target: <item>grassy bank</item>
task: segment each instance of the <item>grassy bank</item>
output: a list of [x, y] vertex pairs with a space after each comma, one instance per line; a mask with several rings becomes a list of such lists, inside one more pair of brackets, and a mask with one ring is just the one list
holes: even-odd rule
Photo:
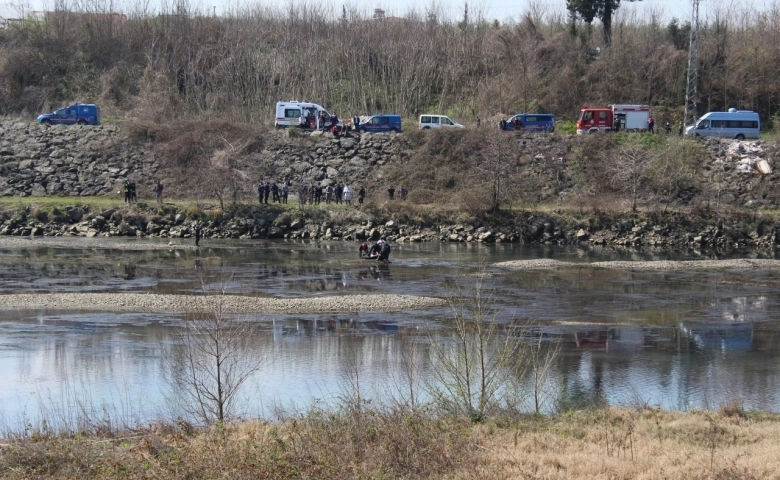
[[669, 413], [650, 409], [596, 409], [556, 416], [526, 416], [494, 417], [479, 425], [462, 418], [443, 417], [399, 408], [386, 411], [352, 408], [329, 412], [315, 411], [277, 424], [255, 421], [200, 430], [185, 425], [152, 425], [140, 430], [56, 436], [37, 431], [23, 438], [6, 440], [0, 447], [0, 477], [11, 479], [50, 478], [229, 478], [233, 479], [356, 478], [418, 478], [483, 479], [526, 478], [551, 479], [604, 478], [768, 479], [780, 477], [780, 458], [776, 455], [780, 433], [780, 415], [741, 412], [736, 406], [726, 406], [718, 412]]

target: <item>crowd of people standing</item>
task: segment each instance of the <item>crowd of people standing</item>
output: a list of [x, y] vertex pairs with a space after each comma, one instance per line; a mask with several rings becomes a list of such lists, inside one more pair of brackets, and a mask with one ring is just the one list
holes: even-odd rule
[[[326, 185], [309, 182], [300, 184], [297, 190], [297, 198], [300, 205], [310, 204], [319, 205], [323, 202], [328, 205], [332, 203], [338, 205], [342, 204], [353, 205], [353, 196], [357, 196], [357, 205], [363, 205], [366, 197], [366, 190], [363, 185], [356, 191], [352, 185], [339, 183]], [[287, 182], [278, 183], [269, 181], [260, 181], [258, 187], [258, 199], [260, 204], [276, 203], [287, 204], [290, 192], [290, 187]], [[409, 192], [403, 185], [397, 190], [392, 184], [387, 190], [388, 200], [406, 200]]]
[[274, 182], [266, 182], [260, 181], [258, 187], [258, 193], [259, 203], [268, 205], [270, 196], [272, 203], [277, 203], [284, 204], [288, 203], [289, 187], [286, 182], [283, 182], [281, 186]]
[[136, 183], [129, 180], [125, 180], [123, 187], [124, 198], [124, 202], [129, 204], [130, 203], [137, 203], [137, 190]]
[[[298, 202], [302, 205], [306, 204], [319, 205], [324, 201], [327, 204], [341, 204], [352, 205], [352, 200], [356, 190], [349, 184], [338, 184], [324, 186], [319, 184], [308, 183], [304, 183], [299, 186], [297, 193]], [[258, 187], [258, 199], [261, 204], [275, 203], [286, 204], [288, 201], [290, 187], [286, 182], [282, 182], [281, 186], [274, 182], [270, 182], [260, 181]], [[365, 187], [361, 186], [357, 192], [357, 199], [358, 205], [364, 204], [366, 193]]]

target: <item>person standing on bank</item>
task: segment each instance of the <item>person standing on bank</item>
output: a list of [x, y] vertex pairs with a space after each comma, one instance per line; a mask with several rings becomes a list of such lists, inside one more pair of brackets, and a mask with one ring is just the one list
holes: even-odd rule
[[164, 188], [160, 181], [161, 180], [158, 180], [155, 187], [156, 199], [156, 200], [158, 204], [162, 204], [162, 196], [163, 188]]
[[343, 195], [344, 193], [344, 198], [345, 202], [347, 205], [351, 205], [352, 192], [352, 188], [351, 185], [347, 184], [344, 188]]
[[358, 202], [361, 206], [364, 202], [365, 194], [365, 190], [363, 186], [362, 185], [358, 193]]
[[199, 248], [199, 244], [202, 232], [202, 227], [199, 221], [195, 226], [194, 229], [195, 246]]
[[648, 132], [652, 134], [654, 134], [654, 127], [655, 123], [652, 117], [649, 117], [647, 121], [648, 125]]
[[395, 189], [392, 185], [391, 185], [387, 191], [389, 200], [393, 200], [394, 199]]

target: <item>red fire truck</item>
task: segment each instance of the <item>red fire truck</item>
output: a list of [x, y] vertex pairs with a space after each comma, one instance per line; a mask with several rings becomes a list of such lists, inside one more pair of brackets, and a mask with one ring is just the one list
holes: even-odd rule
[[593, 133], [604, 131], [626, 131], [631, 132], [646, 131], [648, 127], [648, 119], [651, 117], [649, 105], [608, 105], [608, 108], [590, 108], [586, 107], [581, 110], [581, 115], [577, 122], [577, 134]]

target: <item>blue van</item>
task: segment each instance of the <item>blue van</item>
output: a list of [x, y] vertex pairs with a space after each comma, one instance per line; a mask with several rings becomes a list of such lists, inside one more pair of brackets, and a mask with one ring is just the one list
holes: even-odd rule
[[400, 115], [394, 114], [378, 114], [371, 116], [366, 116], [360, 117], [360, 122], [357, 127], [357, 131], [364, 132], [370, 132], [374, 133], [383, 132], [393, 132], [397, 133], [401, 132], [401, 119]]
[[551, 114], [529, 113], [520, 113], [512, 116], [504, 123], [502, 121], [502, 129], [507, 130], [543, 131], [549, 132], [553, 132], [555, 128], [555, 117]]
[[49, 125], [61, 124], [70, 125], [76, 124], [81, 125], [100, 125], [100, 110], [98, 106], [93, 104], [79, 104], [77, 103], [64, 108], [59, 109], [51, 113], [43, 114], [37, 117], [37, 123]]

